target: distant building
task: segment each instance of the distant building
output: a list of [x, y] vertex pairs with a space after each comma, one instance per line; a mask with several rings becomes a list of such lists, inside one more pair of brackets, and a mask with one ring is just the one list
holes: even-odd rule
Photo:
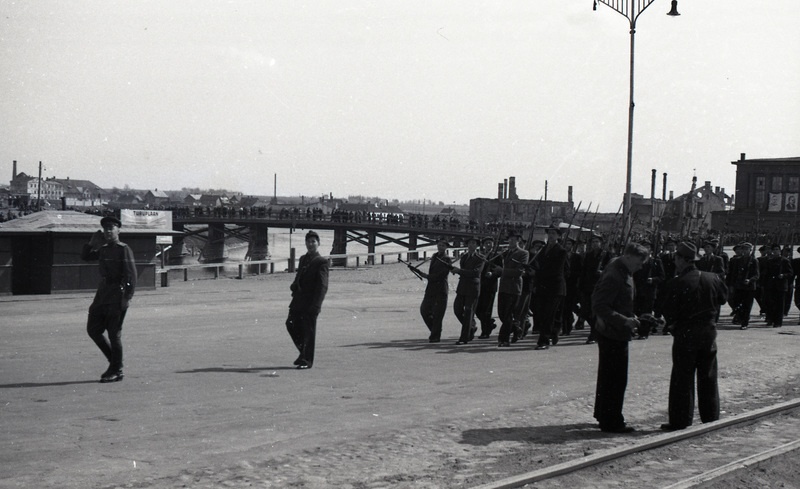
[[574, 210], [574, 202], [567, 202], [518, 199], [514, 200], [501, 199], [477, 198], [470, 200], [469, 219], [481, 224], [500, 222], [506, 222], [524, 224], [532, 224], [534, 215], [536, 215], [536, 225], [549, 225], [555, 222], [568, 222], [572, 217]]
[[64, 202], [67, 207], [92, 207], [104, 205], [108, 202], [110, 195], [108, 192], [92, 182], [88, 180], [76, 180], [68, 178], [64, 179], [53, 178], [52, 180], [60, 183], [63, 188], [63, 192]]
[[691, 190], [687, 193], [667, 201], [661, 222], [661, 231], [682, 235], [689, 235], [695, 232], [701, 234], [712, 229], [722, 231], [712, 221], [713, 213], [724, 213], [732, 208], [734, 198], [726, 193], [724, 188], [712, 187], [711, 182], [707, 180], [702, 187], [697, 188], [697, 178], [693, 177]]
[[798, 198], [800, 198], [800, 157], [753, 159], [746, 159], [746, 154], [742, 153], [739, 160], [731, 162], [736, 168], [735, 206], [730, 213], [714, 212], [712, 219], [712, 227], [725, 231], [747, 233], [758, 231], [762, 233], [767, 232], [778, 235], [790, 233], [794, 234], [798, 223]]
[[163, 191], [160, 191], [157, 189], [151, 191], [148, 190], [143, 199], [146, 204], [151, 207], [164, 206], [168, 205], [170, 200], [169, 196]]

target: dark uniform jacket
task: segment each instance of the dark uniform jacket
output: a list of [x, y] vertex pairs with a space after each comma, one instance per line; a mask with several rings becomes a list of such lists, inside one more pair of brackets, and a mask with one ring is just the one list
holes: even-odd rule
[[589, 250], [584, 255], [579, 281], [579, 286], [581, 291], [586, 294], [591, 294], [595, 286], [611, 259], [611, 255], [608, 251], [600, 249], [601, 250]]
[[503, 254], [503, 268], [499, 284], [499, 292], [514, 295], [520, 295], [522, 292], [522, 276], [529, 259], [529, 253], [521, 249], [518, 248], [506, 250]]
[[709, 339], [709, 335], [715, 336], [715, 324], [720, 308], [727, 300], [727, 289], [721, 278], [717, 274], [699, 271], [695, 265], [688, 265], [678, 276], [667, 283], [665, 301], [663, 307], [663, 314], [668, 324], [672, 325], [672, 333], [676, 341], [698, 339]]
[[89, 244], [84, 245], [81, 254], [81, 258], [86, 261], [99, 261], [99, 272], [101, 277], [92, 306], [110, 304], [116, 304], [125, 307], [134, 294], [137, 281], [137, 272], [133, 253], [128, 245], [121, 243], [106, 243], [97, 250], [93, 250]]
[[426, 288], [425, 294], [448, 294], [448, 278], [450, 270], [452, 269], [451, 260], [446, 254], [437, 252], [431, 259], [428, 274], [422, 273], [423, 277], [428, 280]]
[[676, 276], [676, 269], [674, 253], [665, 252], [660, 254], [660, 258], [664, 271], [665, 277], [665, 281], [668, 281]]
[[553, 243], [545, 246], [536, 256], [533, 260], [532, 266], [535, 272], [534, 281], [534, 295], [541, 295], [562, 296], [566, 296], [566, 277], [569, 272], [569, 263], [567, 259], [567, 251], [557, 243]]
[[476, 297], [480, 294], [481, 281], [481, 277], [484, 266], [484, 258], [476, 252], [472, 254], [467, 252], [460, 257], [459, 264], [460, 271], [458, 284], [455, 293], [466, 296]]
[[499, 274], [497, 274], [493, 271], [494, 267], [503, 268], [503, 259], [501, 254], [491, 254], [491, 251], [489, 255], [486, 259], [486, 262], [484, 268], [484, 272], [481, 277], [480, 291], [481, 295], [490, 294], [495, 294], [497, 291]]
[[[634, 281], [636, 288], [636, 294], [638, 295], [655, 297], [657, 288], [661, 283], [665, 281], [665, 272], [662, 263], [660, 259], [651, 257], [645, 262], [640, 270], [633, 274]], [[648, 279], [652, 279], [650, 284], [647, 281]]]
[[764, 289], [773, 292], [784, 292], [788, 291], [788, 286], [789, 282], [793, 277], [793, 273], [791, 263], [787, 258], [780, 256], [771, 256], [764, 262], [764, 266], [762, 270], [763, 284]]
[[706, 254], [696, 262], [696, 268], [701, 271], [716, 273], [724, 282], [726, 272], [724, 262], [722, 257], [715, 255], [710, 255]]
[[[741, 290], [755, 290], [760, 274], [758, 261], [753, 255], [743, 256], [735, 255], [729, 262], [729, 271], [726, 280], [729, 287]], [[749, 280], [746, 284], [744, 280]]]
[[294, 281], [291, 285], [292, 297], [289, 308], [293, 310], [309, 312], [318, 314], [327, 291], [329, 270], [328, 261], [317, 252], [308, 252], [299, 259], [299, 266]]
[[624, 324], [628, 318], [634, 317], [634, 300], [635, 288], [632, 275], [630, 271], [623, 261], [618, 258], [609, 263], [594, 289], [592, 296], [592, 309], [598, 320], [596, 327], [597, 332], [606, 337], [619, 341], [630, 341], [633, 332]]

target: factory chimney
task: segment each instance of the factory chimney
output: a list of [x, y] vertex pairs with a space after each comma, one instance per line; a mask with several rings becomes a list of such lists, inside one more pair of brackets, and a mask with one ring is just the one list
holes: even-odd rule
[[568, 202], [571, 203], [573, 202], [573, 186], [569, 185], [571, 186], [568, 186]]
[[12, 180], [16, 178], [17, 174], [17, 162], [18, 161], [14, 160], [13, 161]]
[[508, 179], [504, 179], [503, 184], [503, 199], [507, 199], [508, 197]]
[[656, 180], [657, 175], [657, 171], [656, 169], [652, 169], [651, 188], [651, 200], [655, 200]]
[[504, 199], [503, 198], [503, 192], [504, 186], [503, 188], [503, 183], [499, 182], [501, 183], [498, 183], [498, 194], [497, 198], [500, 200]]
[[510, 175], [509, 180], [509, 189], [508, 193], [509, 199], [514, 200], [518, 199], [517, 198], [516, 188], [515, 183], [515, 177]]
[[662, 200], [666, 201], [667, 189], [667, 174], [665, 171], [663, 174], [663, 183], [662, 196]]

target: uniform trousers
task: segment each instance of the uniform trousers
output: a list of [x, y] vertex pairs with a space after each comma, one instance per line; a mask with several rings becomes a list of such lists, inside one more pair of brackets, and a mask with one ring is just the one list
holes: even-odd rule
[[315, 346], [316, 326], [317, 318], [319, 313], [315, 311], [294, 310], [290, 309], [286, 324], [287, 330], [291, 338], [299, 352], [299, 360], [312, 367], [314, 360]]
[[731, 302], [734, 308], [735, 318], [739, 320], [742, 326], [748, 326], [754, 301], [754, 295], [755, 291], [751, 289], [732, 289], [732, 295]]
[[457, 294], [453, 306], [455, 315], [462, 326], [459, 341], [467, 342], [473, 340], [475, 328], [475, 308], [478, 300], [478, 296], [468, 296], [461, 294]]
[[[700, 416], [702, 423], [719, 420], [720, 406], [718, 387], [718, 375], [716, 333], [713, 329], [704, 333], [687, 335], [676, 331], [672, 351], [673, 365], [670, 382], [668, 408], [669, 424], [679, 429], [692, 425], [695, 401], [695, 376], [697, 380], [697, 397]], [[678, 324], [677, 331], [681, 329]]]
[[443, 319], [447, 309], [448, 294], [445, 292], [426, 292], [420, 307], [420, 313], [430, 333], [429, 339], [434, 340], [439, 340], [441, 336]]
[[599, 352], [597, 380], [594, 413], [594, 417], [599, 423], [601, 428], [613, 429], [625, 427], [625, 420], [622, 413], [625, 393], [628, 377], [629, 349], [629, 342], [611, 339], [602, 335], [597, 335], [597, 341]]
[[[87, 325], [87, 332], [89, 336], [96, 344], [108, 360], [110, 365], [109, 369], [116, 371], [123, 369], [123, 348], [121, 340], [122, 327], [127, 308], [123, 308], [118, 304], [94, 304], [90, 307]], [[108, 339], [103, 335], [106, 331], [108, 335]]]
[[488, 336], [496, 326], [492, 315], [496, 293], [496, 291], [484, 291], [482, 288], [476, 304], [475, 314], [481, 324], [481, 335]]
[[766, 321], [773, 324], [775, 326], [781, 326], [783, 321], [784, 302], [786, 292], [783, 290], [764, 288], [762, 294], [762, 304], [764, 311]]
[[519, 318], [515, 317], [518, 302], [520, 297], [519, 295], [500, 292], [498, 296], [497, 312], [501, 322], [501, 327], [498, 336], [498, 341], [502, 343], [510, 341], [511, 333], [517, 331], [518, 322]]
[[557, 318], [560, 307], [563, 302], [564, 296], [550, 295], [534, 294], [533, 299], [533, 312], [534, 328], [539, 330], [539, 337], [537, 341], [537, 345], [543, 345], [556, 344], [558, 341], [558, 335], [561, 324], [561, 318]]

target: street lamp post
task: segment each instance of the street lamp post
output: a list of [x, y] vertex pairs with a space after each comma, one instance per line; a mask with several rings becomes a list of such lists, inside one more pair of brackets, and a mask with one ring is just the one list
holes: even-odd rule
[[[628, 19], [630, 26], [630, 60], [629, 83], [629, 100], [627, 146], [627, 159], [626, 186], [623, 203], [623, 237], [627, 240], [631, 232], [631, 209], [632, 205], [631, 194], [632, 168], [633, 136], [634, 94], [634, 53], [636, 22], [638, 18], [655, 0], [594, 0], [594, 10], [599, 2], [613, 9]], [[677, 10], [677, 0], [672, 0], [672, 8], [666, 15], [675, 16], [680, 15]]]

